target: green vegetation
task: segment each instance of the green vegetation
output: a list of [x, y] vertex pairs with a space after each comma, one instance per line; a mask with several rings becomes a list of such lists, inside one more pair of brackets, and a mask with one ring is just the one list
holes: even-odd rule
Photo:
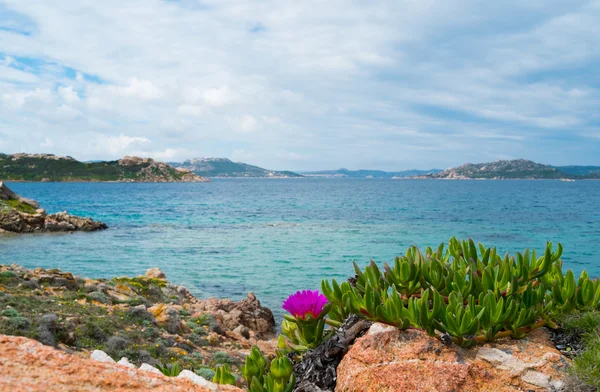
[[216, 367], [214, 376], [212, 381], [218, 384], [225, 385], [236, 385], [236, 379], [230, 370], [229, 366], [227, 364], [223, 364]]
[[229, 346], [223, 345], [217, 340], [209, 342], [208, 338], [214, 321], [213, 316], [202, 314], [193, 315], [183, 308], [179, 311], [170, 312], [165, 308], [169, 320], [159, 323], [147, 309], [154, 304], [172, 304], [182, 307], [183, 303], [174, 288], [169, 288], [165, 280], [144, 277], [105, 279], [86, 281], [58, 270], [30, 271], [0, 265], [0, 334], [22, 336], [34, 339], [51, 346], [65, 346], [75, 351], [103, 350], [115, 360], [126, 357], [134, 364], [164, 364], [171, 371], [178, 369], [189, 369], [210, 379], [215, 375], [208, 367], [226, 363], [233, 371], [238, 371], [242, 360], [237, 350], [228, 352]]
[[269, 362], [255, 345], [251, 350], [250, 355], [246, 357], [246, 362], [242, 369], [242, 373], [248, 387], [248, 392], [290, 392], [294, 389], [296, 382], [296, 378], [293, 369], [293, 365], [290, 359], [279, 352], [278, 357]]
[[35, 214], [36, 210], [36, 209], [29, 205], [21, 202], [18, 201], [20, 200], [0, 200], [0, 210], [4, 205], [5, 207], [6, 208], [15, 209], [21, 212], [23, 212], [31, 214]]
[[172, 167], [167, 166], [160, 169], [154, 166], [152, 162], [145, 162], [138, 164], [120, 165], [118, 161], [81, 162], [69, 157], [61, 158], [39, 155], [28, 155], [20, 156], [16, 160], [14, 155], [0, 154], [0, 178], [6, 181], [117, 181], [136, 180], [140, 179], [142, 170], [151, 167], [152, 174], [160, 177], [171, 178], [175, 180], [182, 178], [182, 174], [178, 172]]
[[175, 363], [176, 364], [156, 364], [155, 366], [160, 372], [166, 376], [171, 377], [176, 377], [180, 374], [182, 370], [180, 366], [179, 365]]
[[600, 281], [590, 279], [584, 271], [577, 281], [571, 270], [563, 274], [561, 261], [562, 247], [559, 243], [557, 252], [552, 252], [552, 243], [548, 244], [543, 256], [537, 257], [536, 252], [527, 250], [512, 257], [498, 255], [495, 248], [486, 248], [480, 243], [477, 247], [472, 240], [462, 241], [452, 238], [447, 249], [441, 244], [435, 251], [428, 247], [424, 256], [417, 247], [410, 247], [405, 256], [397, 257], [393, 266], [385, 264], [383, 273], [374, 262], [362, 271], [355, 263], [356, 284], [323, 281], [321, 289], [333, 307], [329, 314], [334, 321], [341, 321], [350, 313], [357, 314], [368, 319], [392, 325], [401, 329], [418, 328], [425, 330], [432, 336], [442, 333], [442, 339], [450, 339], [463, 347], [503, 337], [522, 338], [527, 333], [542, 326], [557, 327], [554, 321], [556, 316], [577, 309], [594, 309], [600, 307]]
[[556, 168], [562, 172], [570, 175], [583, 177], [590, 178], [600, 178], [600, 166], [561, 166]]
[[567, 383], [569, 391], [586, 392], [594, 392], [600, 390], [600, 311], [591, 311], [587, 312], [572, 312], [562, 316], [558, 320], [563, 328], [564, 332], [569, 338], [579, 342], [579, 345], [583, 347], [581, 352], [578, 353], [573, 360], [573, 365], [570, 369], [570, 378]]

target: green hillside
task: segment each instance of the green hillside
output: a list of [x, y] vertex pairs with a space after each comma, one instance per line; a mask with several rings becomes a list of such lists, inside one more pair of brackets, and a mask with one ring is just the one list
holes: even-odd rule
[[12, 155], [0, 154], [0, 179], [7, 181], [114, 181], [135, 182], [142, 181], [153, 182], [198, 181], [198, 177], [188, 172], [182, 171], [161, 162], [157, 162], [153, 160], [134, 157], [128, 157], [117, 161], [81, 162], [69, 157], [61, 157], [48, 154], [16, 154]]

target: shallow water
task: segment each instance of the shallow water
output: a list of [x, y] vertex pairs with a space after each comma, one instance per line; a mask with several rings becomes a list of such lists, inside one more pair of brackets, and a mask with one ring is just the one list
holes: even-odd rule
[[147, 268], [159, 266], [171, 281], [188, 287], [195, 295], [240, 298], [251, 290], [280, 317], [281, 300], [297, 289], [317, 289], [322, 278], [345, 278], [353, 273], [352, 260], [364, 265], [371, 259], [381, 262], [390, 261], [412, 244], [420, 246], [437, 245], [453, 236], [466, 237], [512, 252], [531, 246], [541, 251], [547, 240], [563, 243], [565, 266], [579, 272], [585, 268], [594, 276], [600, 276], [600, 181], [461, 181], [322, 179], [217, 179], [210, 183], [147, 184], [143, 183], [10, 183], [10, 187], [22, 196], [34, 198], [50, 212], [65, 210], [106, 222], [111, 227], [108, 231], [91, 233], [0, 236], [0, 264], [16, 263], [29, 267], [56, 267], [89, 277], [106, 277], [143, 274]]

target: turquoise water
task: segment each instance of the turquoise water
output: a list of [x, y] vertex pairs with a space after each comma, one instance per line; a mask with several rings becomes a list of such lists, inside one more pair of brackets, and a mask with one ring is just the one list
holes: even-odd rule
[[89, 277], [143, 274], [147, 268], [159, 266], [171, 281], [187, 286], [195, 295], [240, 298], [252, 291], [279, 316], [281, 301], [297, 289], [316, 289], [323, 278], [345, 278], [353, 273], [352, 260], [364, 265], [371, 259], [381, 262], [391, 260], [412, 244], [423, 246], [439, 244], [453, 236], [466, 237], [513, 252], [528, 247], [543, 248], [547, 240], [563, 242], [565, 265], [579, 272], [584, 268], [600, 277], [600, 181], [561, 182], [557, 181], [469, 181], [294, 179], [228, 179], [209, 183], [161, 184], [124, 183], [14, 183], [8, 185], [21, 195], [36, 199], [50, 212], [65, 210], [106, 222], [110, 227], [108, 231], [93, 233], [0, 236], [0, 264], [16, 263], [29, 267], [56, 267]]

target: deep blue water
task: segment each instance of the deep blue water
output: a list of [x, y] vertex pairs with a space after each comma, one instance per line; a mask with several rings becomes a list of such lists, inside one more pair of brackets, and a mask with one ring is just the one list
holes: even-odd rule
[[390, 261], [410, 245], [433, 246], [448, 240], [451, 236], [466, 237], [512, 252], [531, 247], [542, 250], [547, 240], [563, 243], [565, 265], [578, 273], [584, 268], [593, 275], [600, 276], [600, 181], [561, 182], [557, 181], [464, 181], [301, 179], [228, 179], [204, 183], [158, 184], [132, 183], [11, 183], [10, 187], [23, 196], [36, 199], [50, 212], [66, 210], [106, 222], [110, 227], [108, 231], [92, 233], [0, 236], [0, 264], [16, 263], [29, 267], [57, 267], [83, 276], [102, 277], [143, 274], [148, 267], [159, 266], [171, 281], [185, 285], [196, 295], [241, 298], [250, 290], [276, 312], [287, 295], [299, 289], [317, 289], [322, 278], [345, 278], [353, 273], [352, 260], [364, 265], [371, 259], [381, 262]]

